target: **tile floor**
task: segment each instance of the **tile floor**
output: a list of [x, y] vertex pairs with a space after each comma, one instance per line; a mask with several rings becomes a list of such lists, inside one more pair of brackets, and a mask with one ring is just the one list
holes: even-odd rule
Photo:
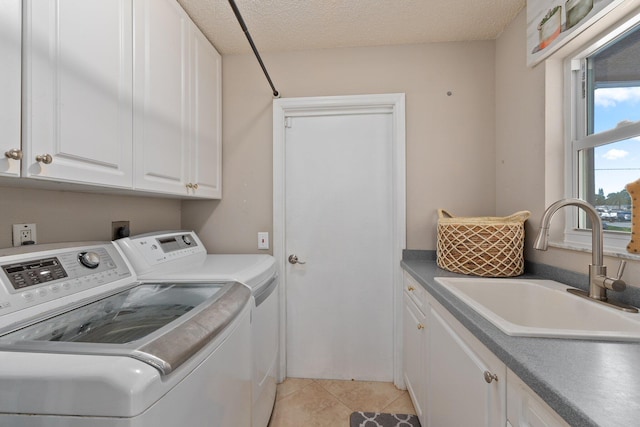
[[269, 427], [348, 427], [350, 414], [355, 411], [401, 413], [416, 414], [407, 392], [396, 388], [392, 383], [361, 381], [323, 380], [288, 378], [282, 383], [278, 384], [276, 402]]

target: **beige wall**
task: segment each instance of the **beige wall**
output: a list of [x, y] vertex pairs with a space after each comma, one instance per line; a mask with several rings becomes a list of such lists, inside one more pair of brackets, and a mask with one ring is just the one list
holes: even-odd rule
[[[591, 260], [591, 253], [552, 248], [545, 252], [533, 250], [532, 245], [545, 206], [564, 196], [564, 168], [562, 85], [562, 62], [558, 58], [532, 68], [526, 67], [526, 16], [523, 10], [503, 33], [496, 43], [496, 214], [503, 215], [522, 208], [530, 210], [533, 214], [526, 227], [526, 259], [564, 268], [586, 274]], [[624, 277], [630, 284], [640, 285], [631, 278], [640, 273], [640, 261], [630, 261]], [[606, 256], [605, 261], [611, 273], [615, 273], [618, 260]], [[557, 228], [562, 228], [562, 216], [560, 211], [554, 221]], [[564, 53], [568, 54], [570, 49], [565, 49]]]
[[[412, 249], [435, 249], [436, 208], [443, 207], [458, 215], [506, 215], [524, 208], [533, 212], [527, 226], [527, 258], [585, 273], [590, 254], [551, 248], [547, 253], [532, 250], [531, 243], [544, 207], [562, 195], [562, 108], [557, 99], [561, 88], [561, 71], [557, 62], [526, 68], [525, 15], [523, 10], [496, 41], [337, 49], [264, 54], [264, 59], [278, 88], [285, 97], [405, 92], [407, 105], [407, 248]], [[38, 226], [38, 239], [41, 243], [81, 240], [106, 240], [110, 238], [111, 220], [130, 220], [133, 233], [182, 228], [195, 229], [212, 253], [257, 253], [257, 231], [272, 231], [272, 96], [253, 55], [230, 55], [223, 58], [223, 199], [219, 201], [184, 201], [145, 197], [105, 195], [0, 187], [0, 247], [11, 246], [11, 223], [35, 222]], [[640, 262], [631, 262], [626, 277], [640, 272]], [[616, 261], [608, 258], [605, 262], [613, 268]]]
[[[505, 215], [518, 210], [528, 210], [532, 212], [532, 218], [527, 222], [526, 234], [531, 237], [545, 208], [545, 69], [543, 65], [532, 69], [526, 67], [526, 14], [523, 10], [496, 41], [496, 155], [495, 161], [496, 175], [496, 215]], [[531, 255], [531, 250], [527, 249], [527, 255]]]
[[[436, 208], [443, 207], [458, 215], [493, 215], [495, 208], [495, 171], [494, 130], [495, 116], [494, 41], [362, 48], [351, 48], [264, 54], [263, 58], [282, 97], [296, 97], [406, 92], [407, 130], [407, 248], [412, 249], [435, 249]], [[211, 252], [257, 252], [257, 231], [272, 231], [272, 95], [253, 55], [232, 55], [223, 57], [223, 199], [218, 202], [187, 201], [183, 203], [182, 227], [195, 229]]]
[[[559, 64], [552, 62], [532, 68], [526, 67], [525, 14], [523, 10], [496, 41], [337, 49], [264, 54], [264, 59], [278, 88], [285, 97], [405, 92], [407, 105], [407, 248], [412, 249], [435, 249], [436, 208], [443, 207], [458, 215], [506, 215], [521, 209], [531, 210], [532, 216], [527, 225], [527, 258], [585, 273], [590, 254], [551, 248], [548, 252], [533, 251], [530, 244], [545, 206], [562, 195], [562, 108], [558, 101], [561, 82]], [[223, 58], [223, 199], [219, 201], [188, 201], [143, 197], [103, 195], [0, 187], [0, 247], [11, 246], [11, 223], [37, 222], [39, 242], [110, 239], [111, 220], [130, 220], [133, 234], [165, 229], [188, 228], [198, 231], [211, 252], [257, 253], [257, 231], [272, 231], [272, 96], [253, 55], [231, 55]], [[640, 273], [640, 262], [632, 262], [625, 277]], [[605, 262], [613, 268], [616, 261], [608, 258]]]
[[12, 243], [12, 223], [36, 223], [38, 243], [102, 240], [111, 240], [111, 221], [130, 220], [131, 232], [137, 234], [157, 230], [180, 228], [181, 207], [180, 200], [162, 199], [145, 197], [104, 195], [58, 191], [0, 187], [0, 218], [2, 222], [0, 229], [0, 247], [10, 247]]

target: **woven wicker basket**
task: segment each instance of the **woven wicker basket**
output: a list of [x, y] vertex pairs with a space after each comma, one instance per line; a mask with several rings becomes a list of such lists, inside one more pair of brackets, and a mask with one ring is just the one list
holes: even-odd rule
[[438, 209], [439, 217], [437, 231], [437, 262], [439, 267], [454, 272], [472, 275], [490, 277], [511, 277], [523, 274], [524, 270], [524, 222], [531, 216], [529, 211], [520, 211], [506, 217], [456, 217], [444, 210]]

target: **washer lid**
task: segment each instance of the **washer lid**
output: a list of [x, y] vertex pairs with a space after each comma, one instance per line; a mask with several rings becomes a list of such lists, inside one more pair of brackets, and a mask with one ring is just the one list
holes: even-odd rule
[[172, 371], [212, 340], [239, 314], [250, 298], [250, 292], [238, 282], [219, 283], [177, 284], [172, 283], [152, 284], [142, 284], [75, 309], [21, 328], [0, 336], [0, 350], [59, 353], [116, 355], [133, 357], [153, 366], [165, 375]]
[[154, 280], [165, 281], [178, 280], [199, 281], [222, 280], [233, 280], [247, 285], [254, 293], [270, 281], [277, 271], [274, 257], [266, 254], [215, 254], [207, 256], [200, 262], [187, 268], [182, 268], [171, 271], [153, 272], [138, 277], [143, 280]]

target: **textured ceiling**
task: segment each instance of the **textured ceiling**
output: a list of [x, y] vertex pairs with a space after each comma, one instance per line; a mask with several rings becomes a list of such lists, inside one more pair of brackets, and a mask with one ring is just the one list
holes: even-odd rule
[[[495, 39], [525, 5], [525, 0], [235, 0], [256, 45], [260, 51], [280, 51], [361, 46], [372, 46], [435, 42], [481, 40]], [[178, 0], [194, 21], [222, 54], [229, 54], [250, 52], [250, 48], [227, 0]]]

